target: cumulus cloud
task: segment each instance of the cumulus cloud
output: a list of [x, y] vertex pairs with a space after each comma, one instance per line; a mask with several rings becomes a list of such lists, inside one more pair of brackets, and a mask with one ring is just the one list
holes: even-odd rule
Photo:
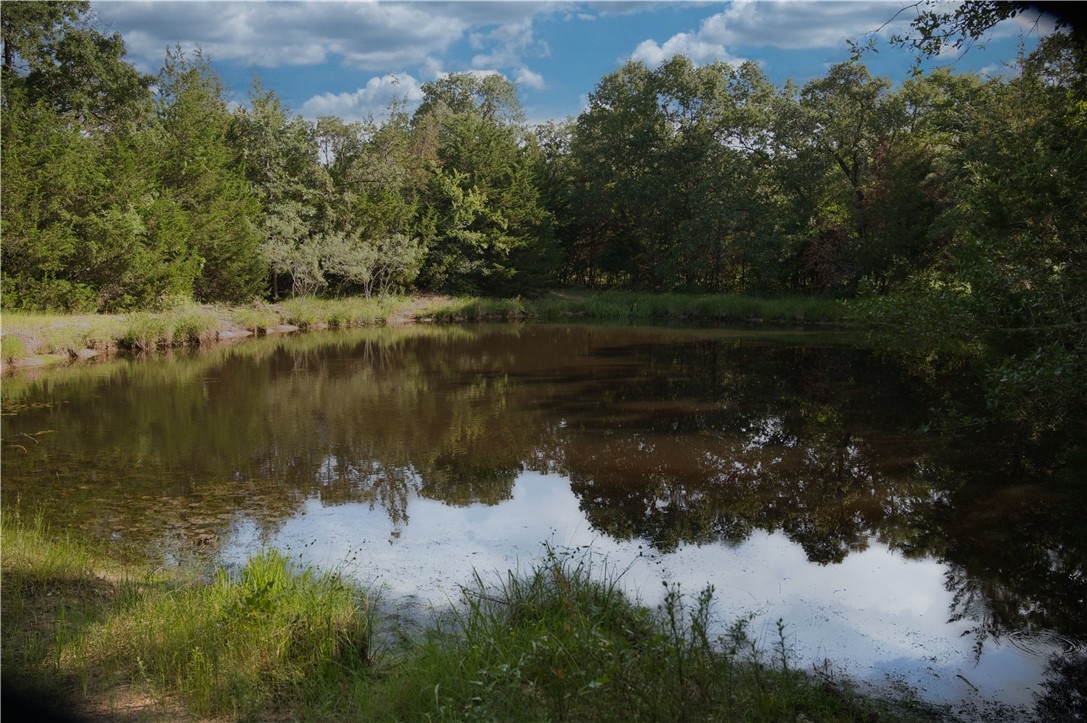
[[738, 0], [724, 10], [705, 19], [696, 30], [677, 34], [661, 43], [649, 38], [637, 46], [630, 58], [655, 66], [677, 54], [683, 54], [700, 63], [715, 60], [735, 62], [735, 58], [729, 49], [741, 46], [767, 46], [788, 49], [841, 47], [845, 39], [881, 29], [882, 34], [904, 29], [910, 19], [903, 14], [891, 21], [901, 6], [898, 2], [859, 3], [855, 2], [807, 2], [799, 0]]
[[470, 46], [475, 50], [487, 50], [471, 58], [471, 65], [476, 68], [497, 67], [506, 67], [517, 65], [524, 56], [545, 57], [550, 54], [550, 49], [546, 43], [535, 38], [532, 17], [526, 17], [513, 22], [501, 24], [484, 34], [480, 33], [473, 34], [470, 39]]
[[707, 41], [697, 34], [679, 33], [666, 41], [662, 46], [651, 40], [643, 41], [631, 55], [631, 59], [642, 62], [651, 67], [656, 67], [675, 55], [684, 55], [699, 65], [717, 60], [729, 62], [737, 62], [723, 45]]
[[[104, 28], [122, 33], [131, 57], [143, 67], [158, 68], [167, 48], [200, 46], [214, 61], [235, 61], [259, 67], [320, 64], [334, 58], [351, 67], [377, 71], [418, 66], [429, 57], [442, 54], [471, 31], [479, 36], [480, 50], [491, 47], [490, 56], [508, 58], [520, 51], [539, 52], [542, 45], [531, 37], [532, 17], [541, 12], [558, 12], [558, 6], [535, 3], [233, 2], [143, 2], [97, 2], [94, 7]], [[488, 32], [474, 29], [498, 26]]]
[[536, 90], [542, 90], [546, 88], [546, 84], [542, 75], [525, 67], [521, 67], [516, 73], [514, 78], [514, 82], [519, 85]]
[[337, 116], [347, 121], [363, 120], [370, 116], [380, 116], [387, 108], [392, 101], [405, 101], [409, 110], [421, 102], [423, 95], [419, 82], [411, 76], [397, 76], [389, 74], [371, 78], [365, 86], [349, 93], [326, 93], [314, 96], [304, 102], [300, 110], [301, 116], [312, 119], [325, 115]]

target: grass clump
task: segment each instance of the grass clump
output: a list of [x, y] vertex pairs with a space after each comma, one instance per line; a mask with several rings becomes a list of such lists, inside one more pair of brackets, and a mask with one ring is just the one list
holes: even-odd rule
[[0, 338], [0, 358], [6, 362], [12, 362], [23, 358], [27, 355], [25, 342], [22, 339], [9, 333]]
[[375, 297], [368, 299], [361, 297], [351, 297], [340, 299], [320, 299], [313, 297], [297, 297], [284, 301], [281, 305], [284, 310], [287, 323], [304, 328], [313, 328], [323, 326], [331, 328], [343, 328], [384, 324], [389, 315], [404, 301], [394, 297]]
[[416, 314], [417, 318], [426, 318], [441, 322], [483, 321], [496, 320], [514, 320], [524, 318], [530, 314], [526, 306], [526, 302], [520, 299], [468, 297], [441, 300], [427, 305]]
[[123, 669], [136, 651], [136, 670], [129, 671], [159, 690], [176, 690], [191, 712], [201, 716], [226, 714], [248, 717], [275, 706], [302, 703], [327, 695], [329, 682], [347, 673], [364, 671], [370, 656], [370, 629], [364, 606], [353, 589], [334, 575], [318, 576], [311, 569], [300, 570], [278, 552], [268, 551], [250, 559], [237, 575], [220, 570], [211, 584], [194, 585], [147, 596], [126, 610], [89, 629], [81, 644], [72, 649], [74, 659], [106, 669]]
[[120, 686], [133, 685], [159, 695], [163, 700], [176, 699], [193, 715], [250, 718], [272, 710], [303, 710], [309, 702], [335, 698], [342, 681], [362, 677], [371, 659], [371, 625], [364, 596], [336, 575], [319, 575], [308, 569], [300, 569], [276, 551], [254, 556], [240, 572], [218, 571], [209, 583], [183, 574], [103, 572], [104, 564], [87, 546], [49, 534], [40, 514], [31, 523], [5, 511], [3, 522], [3, 665], [6, 685], [67, 698], [77, 707], [79, 700], [105, 697]]
[[194, 304], [180, 305], [170, 310], [161, 312], [141, 312], [132, 314], [125, 319], [117, 340], [120, 346], [146, 351], [162, 347], [181, 346], [194, 346], [208, 343], [216, 339], [220, 322], [214, 310]]
[[255, 334], [262, 334], [278, 326], [282, 323], [280, 315], [274, 306], [260, 300], [256, 300], [249, 305], [230, 309], [227, 316], [232, 324]]
[[374, 655], [375, 627], [365, 594], [335, 574], [318, 574], [271, 550], [256, 555], [239, 571], [218, 570], [210, 579], [145, 567], [121, 568], [71, 540], [49, 534], [40, 514], [29, 522], [5, 510], [3, 519], [2, 656], [5, 693], [35, 688], [78, 711], [101, 710], [101, 701], [129, 688], [152, 697], [155, 706], [181, 708], [177, 718], [355, 720], [812, 721], [937, 719], [920, 707], [894, 709], [859, 697], [839, 685], [798, 671], [790, 664], [783, 623], [769, 654], [749, 638], [746, 618], [732, 625], [724, 635], [713, 635], [713, 587], [707, 587], [692, 600], [668, 585], [662, 603], [653, 610], [632, 601], [620, 588], [621, 573], [596, 575], [588, 553], [548, 551], [528, 572], [511, 572], [491, 584], [477, 574], [463, 589], [463, 605], [399, 645]]
[[532, 302], [528, 310], [532, 315], [550, 319], [573, 316], [610, 320], [707, 320], [737, 322], [768, 321], [788, 323], [803, 322], [839, 322], [845, 319], [844, 307], [840, 302], [823, 298], [803, 296], [763, 298], [725, 294], [707, 294], [695, 295], [671, 293], [645, 293], [622, 291], [584, 291], [579, 293], [565, 292], [555, 293]]
[[1, 353], [5, 361], [13, 361], [42, 354], [74, 355], [82, 349], [103, 349], [113, 346], [121, 321], [119, 316], [89, 314], [73, 315], [17, 312], [5, 312], [3, 316], [3, 348]]
[[765, 721], [784, 720], [866, 720], [870, 711], [848, 695], [788, 666], [782, 627], [780, 653], [768, 659], [747, 636], [746, 621], [735, 624], [725, 636], [710, 637], [713, 589], [709, 586], [690, 602], [676, 586], [669, 586], [662, 604], [654, 611], [633, 602], [618, 588], [619, 576], [594, 577], [589, 557], [547, 551], [543, 561], [525, 574], [510, 573], [494, 585], [479, 578], [463, 590], [465, 605], [443, 629], [432, 629], [424, 643], [405, 662], [398, 677], [385, 681], [380, 693], [369, 698], [385, 707], [366, 712], [375, 719], [428, 720], [591, 720], [596, 721], [675, 720]]

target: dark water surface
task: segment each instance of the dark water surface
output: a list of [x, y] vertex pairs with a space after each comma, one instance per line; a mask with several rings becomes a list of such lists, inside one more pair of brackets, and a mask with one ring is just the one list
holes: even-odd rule
[[856, 345], [850, 337], [823, 333], [544, 325], [363, 330], [263, 340], [170, 358], [122, 359], [3, 381], [2, 503], [27, 509], [44, 503], [54, 523], [170, 560], [201, 554], [233, 564], [266, 545], [289, 550], [305, 562], [343, 570], [419, 607], [447, 604], [475, 569], [485, 574], [531, 563], [546, 543], [562, 548], [585, 547], [648, 603], [658, 600], [664, 579], [692, 592], [713, 583], [722, 625], [750, 613], [756, 635], [776, 636], [775, 620], [782, 617], [798, 664], [832, 667], [873, 683], [901, 680], [932, 701], [1033, 705], [1035, 695], [1063, 682], [1048, 662], [1069, 659], [1087, 638], [1084, 487], [1040, 483], [1004, 440], [922, 433], [945, 391]]

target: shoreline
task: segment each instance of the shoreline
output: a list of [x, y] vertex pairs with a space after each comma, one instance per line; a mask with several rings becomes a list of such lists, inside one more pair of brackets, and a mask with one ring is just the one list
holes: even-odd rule
[[732, 323], [783, 323], [810, 326], [839, 326], [848, 323], [846, 307], [841, 302], [815, 297], [756, 298], [724, 294], [694, 295], [608, 291], [554, 291], [538, 299], [458, 297], [425, 294], [391, 297], [322, 299], [300, 297], [272, 304], [261, 302], [233, 307], [184, 303], [166, 311], [75, 315], [7, 311], [0, 318], [0, 372], [7, 374], [83, 361], [123, 351], [149, 352], [162, 349], [214, 345], [274, 334], [369, 326], [408, 326], [418, 323], [584, 319], [621, 322], [654, 321]]

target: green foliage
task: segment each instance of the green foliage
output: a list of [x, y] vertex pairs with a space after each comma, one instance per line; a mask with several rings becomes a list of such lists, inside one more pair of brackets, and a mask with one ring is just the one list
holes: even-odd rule
[[137, 349], [142, 351], [155, 349], [160, 347], [201, 345], [216, 339], [219, 323], [217, 316], [208, 310], [192, 304], [186, 304], [171, 311], [157, 313], [143, 312], [133, 314], [126, 318], [118, 335], [118, 343], [122, 346]]
[[165, 197], [176, 203], [186, 215], [188, 223], [188, 244], [199, 260], [201, 270], [193, 286], [194, 297], [201, 301], [244, 301], [262, 292], [266, 269], [260, 255], [257, 217], [260, 207], [237, 160], [237, 153], [228, 142], [230, 120], [221, 82], [200, 54], [190, 58], [179, 50], [168, 54], [158, 81], [158, 120], [162, 133], [157, 159], [156, 178]]
[[1047, 37], [1036, 51], [1020, 61], [1021, 75], [1009, 81], [993, 81], [973, 99], [980, 108], [954, 156], [955, 170], [948, 183], [951, 200], [940, 223], [953, 231], [940, 260], [896, 286], [888, 297], [867, 299], [856, 307], [869, 319], [888, 326], [890, 332], [930, 340], [942, 339], [941, 346], [973, 350], [990, 408], [999, 417], [1025, 425], [1032, 433], [1075, 426], [1087, 394], [1082, 370], [1087, 368], [1087, 279], [1085, 275], [1087, 204], [1076, 188], [1087, 167], [1087, 126], [1081, 117], [1086, 88], [1084, 39], [1073, 34]]
[[427, 211], [422, 215], [421, 236], [428, 252], [420, 272], [422, 286], [446, 291], [504, 293], [525, 289], [519, 283], [516, 260], [530, 257], [545, 216], [538, 204], [538, 193], [532, 182], [530, 159], [525, 150], [519, 123], [521, 112], [514, 85], [500, 76], [477, 77], [466, 73], [424, 85], [424, 100], [413, 119], [414, 131], [424, 137], [433, 137], [437, 165], [430, 175], [426, 189]]
[[[394, 102], [384, 122], [305, 121], [256, 81], [245, 106], [229, 111], [223, 84], [203, 56], [169, 52], [155, 84], [126, 62], [122, 39], [95, 31], [82, 2], [9, 3], [0, 19], [3, 40], [0, 229], [0, 291], [5, 309], [144, 312], [176, 298], [237, 303], [260, 297], [335, 295], [383, 296], [417, 288], [523, 298], [553, 284], [599, 289], [778, 296], [799, 293], [858, 298], [854, 313], [882, 332], [913, 336], [915, 343], [964, 353], [977, 363], [994, 411], [1011, 419], [1069, 419], [1085, 397], [1081, 371], [1087, 321], [1084, 179], [1087, 110], [1083, 32], [1054, 33], [1018, 63], [1019, 76], [989, 80], [941, 69], [916, 75], [895, 88], [853, 59], [802, 86], [773, 87], [755, 64], [697, 66], [680, 55], [654, 69], [633, 61], [601, 79], [579, 118], [527, 132], [515, 85], [500, 75], [455, 74], [423, 85], [424, 100], [412, 116]], [[451, 316], [571, 313], [637, 318], [808, 319], [834, 316], [805, 302], [790, 309], [669, 297], [666, 301], [594, 299], [595, 309], [461, 309]], [[970, 2], [950, 10], [923, 3], [910, 34], [895, 40], [928, 55], [979, 40], [996, 22], [1024, 11], [1025, 3]], [[193, 341], [210, 333], [199, 322], [184, 328], [139, 316], [126, 340], [137, 346]], [[320, 310], [297, 314], [302, 324], [368, 324], [376, 315]]]

